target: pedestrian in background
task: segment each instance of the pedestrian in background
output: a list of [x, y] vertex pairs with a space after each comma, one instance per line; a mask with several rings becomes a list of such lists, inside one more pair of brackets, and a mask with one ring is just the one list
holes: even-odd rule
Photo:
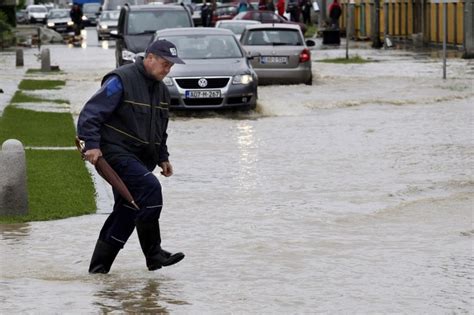
[[332, 4], [330, 5], [329, 10], [330, 24], [330, 28], [335, 29], [339, 29], [339, 23], [338, 21], [342, 13], [342, 9], [339, 3], [338, 4], [338, 0], [334, 0]]
[[285, 0], [278, 0], [277, 4], [277, 8], [278, 14], [282, 17], [284, 17], [285, 9]]
[[80, 35], [80, 34], [82, 27], [82, 21], [83, 13], [81, 8], [78, 4], [74, 4], [70, 11], [70, 17], [71, 19], [74, 24], [74, 32], [76, 36]]
[[79, 138], [85, 142], [84, 158], [94, 165], [100, 156], [107, 161], [127, 186], [141, 210], [136, 210], [114, 189], [115, 202], [112, 213], [107, 218], [100, 232], [92, 257], [89, 269], [89, 273], [108, 273], [114, 260], [136, 227], [139, 240], [149, 270], [154, 270], [177, 263], [185, 257], [183, 253], [172, 254], [162, 249], [159, 221], [163, 203], [161, 184], [152, 172], [158, 164], [162, 170], [161, 174], [166, 177], [173, 175], [173, 169], [169, 159], [167, 144], [168, 109], [170, 102], [169, 90], [162, 81], [175, 63], [184, 63], [178, 56], [176, 47], [170, 42], [165, 40], [158, 40], [149, 45], [145, 53], [145, 57], [139, 57], [134, 63], [125, 65], [114, 70], [104, 76], [101, 87], [86, 103], [79, 116], [77, 128]]
[[240, 0], [239, 4], [237, 8], [237, 13], [246, 12], [250, 10], [253, 10], [253, 6], [247, 1], [249, 0]]
[[312, 4], [311, 0], [302, 0], [301, 5], [302, 15], [304, 24], [311, 24], [311, 12]]
[[289, 0], [286, 12], [290, 14], [290, 20], [295, 22], [299, 22], [300, 11], [299, 2], [298, 0]]
[[258, 5], [258, 10], [263, 11], [265, 11], [267, 9], [266, 0], [259, 0]]
[[266, 5], [266, 10], [274, 13], [275, 11], [275, 7], [273, 1], [274, 0], [267, 0]]

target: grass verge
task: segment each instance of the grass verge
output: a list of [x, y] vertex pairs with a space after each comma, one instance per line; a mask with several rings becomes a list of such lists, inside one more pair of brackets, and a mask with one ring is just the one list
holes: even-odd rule
[[21, 81], [19, 85], [19, 89], [26, 90], [50, 89], [59, 89], [64, 86], [65, 86], [65, 81], [63, 80], [36, 80], [26, 79]]
[[38, 146], [65, 147], [74, 146], [75, 131], [73, 119], [70, 113], [60, 113], [40, 112], [17, 108], [8, 105], [0, 118], [0, 144], [9, 139], [16, 139], [22, 142], [26, 146]]
[[13, 97], [12, 98], [11, 103], [28, 103], [47, 102], [61, 104], [69, 104], [69, 100], [57, 99], [47, 99], [29, 95], [25, 94], [21, 91], [16, 91]]
[[96, 207], [94, 195], [95, 191], [91, 177], [77, 151], [41, 150], [26, 150], [27, 171], [28, 177], [27, 182], [29, 198], [29, 214], [24, 216], [6, 216], [0, 217], [0, 223], [13, 223], [33, 221], [40, 221], [60, 219], [87, 214], [95, 213]]
[[349, 59], [343, 58], [337, 58], [329, 59], [317, 60], [316, 62], [330, 63], [343, 64], [361, 64], [373, 62], [375, 61], [371, 60], [365, 59], [357, 55], [356, 56], [348, 58]]

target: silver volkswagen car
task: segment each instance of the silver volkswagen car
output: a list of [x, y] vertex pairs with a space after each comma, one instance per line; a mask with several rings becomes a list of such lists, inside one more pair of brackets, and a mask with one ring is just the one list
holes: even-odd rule
[[170, 108], [177, 109], [191, 108], [196, 109], [209, 109], [228, 108], [251, 109], [256, 108], [258, 82], [256, 73], [252, 68], [246, 54], [237, 39], [230, 30], [213, 28], [175, 28], [157, 31], [154, 39], [164, 39], [168, 40], [176, 45], [180, 57], [186, 64], [175, 64], [168, 75], [164, 80], [169, 89], [171, 96]]
[[261, 84], [297, 84], [304, 83], [308, 85], [312, 85], [312, 76], [311, 53], [308, 47], [314, 46], [315, 42], [311, 39], [305, 40], [299, 26], [297, 25], [277, 23], [275, 24], [267, 24], [251, 25], [247, 26], [241, 36], [240, 41], [244, 48], [250, 55], [255, 56], [252, 60], [251, 63], [257, 74]]

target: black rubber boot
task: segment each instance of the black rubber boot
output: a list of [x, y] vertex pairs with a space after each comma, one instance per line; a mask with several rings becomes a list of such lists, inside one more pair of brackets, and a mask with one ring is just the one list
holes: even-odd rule
[[169, 266], [177, 263], [182, 260], [186, 256], [180, 252], [173, 254], [162, 249], [160, 245], [161, 241], [159, 225], [159, 221], [147, 223], [139, 222], [136, 223], [137, 231], [141, 247], [146, 259], [146, 263], [147, 267], [150, 271], [159, 269], [164, 266]]
[[89, 269], [89, 273], [99, 273], [106, 274], [110, 271], [111, 266], [117, 255], [120, 250], [120, 248], [111, 245], [101, 240], [98, 240], [92, 256]]

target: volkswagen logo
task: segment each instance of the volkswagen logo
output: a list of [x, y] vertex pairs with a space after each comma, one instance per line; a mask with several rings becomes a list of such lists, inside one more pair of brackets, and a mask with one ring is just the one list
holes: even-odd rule
[[208, 81], [204, 78], [200, 78], [202, 79], [199, 79], [198, 84], [200, 87], [204, 88], [208, 85]]

